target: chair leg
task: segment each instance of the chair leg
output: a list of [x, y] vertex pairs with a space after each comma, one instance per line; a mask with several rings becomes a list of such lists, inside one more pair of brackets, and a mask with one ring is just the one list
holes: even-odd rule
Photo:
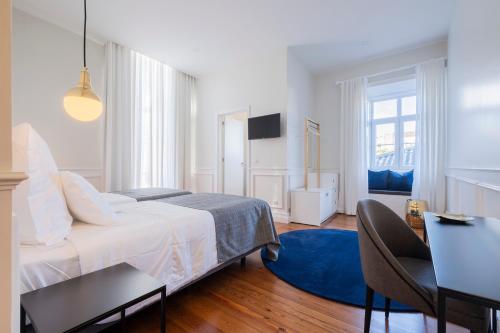
[[391, 303], [391, 299], [387, 297], [385, 299], [385, 318], [389, 318], [390, 308]]
[[367, 286], [366, 291], [365, 312], [364, 333], [369, 333], [370, 331], [371, 318], [373, 303], [374, 290]]

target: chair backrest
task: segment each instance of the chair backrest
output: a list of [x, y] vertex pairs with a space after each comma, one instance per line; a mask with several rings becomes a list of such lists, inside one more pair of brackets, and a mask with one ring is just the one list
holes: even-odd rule
[[357, 223], [362, 269], [365, 281], [371, 288], [385, 296], [402, 302], [428, 314], [434, 314], [432, 295], [417, 283], [398, 261], [396, 257], [414, 257], [428, 260], [430, 259], [426, 246], [407, 224], [396, 214], [390, 209], [381, 203], [374, 200], [361, 200], [357, 206]]

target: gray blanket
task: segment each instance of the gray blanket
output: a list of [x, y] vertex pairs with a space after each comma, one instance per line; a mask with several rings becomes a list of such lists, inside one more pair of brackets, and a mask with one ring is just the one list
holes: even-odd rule
[[136, 189], [132, 189], [125, 191], [116, 191], [112, 193], [124, 195], [135, 199], [138, 201], [155, 200], [164, 198], [175, 197], [175, 196], [191, 194], [191, 192], [187, 191], [165, 188], [140, 188]]
[[280, 244], [278, 236], [274, 226], [271, 210], [267, 202], [259, 199], [228, 195], [208, 193], [199, 193], [168, 198], [157, 200], [167, 203], [186, 207], [196, 209], [209, 211], [213, 215], [215, 223], [218, 260], [219, 263], [225, 262], [258, 247], [267, 246], [267, 255], [269, 260], [277, 260]]

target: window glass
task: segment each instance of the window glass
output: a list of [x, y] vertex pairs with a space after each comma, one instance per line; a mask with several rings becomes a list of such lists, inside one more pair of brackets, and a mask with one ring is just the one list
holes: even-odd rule
[[383, 124], [377, 124], [375, 127], [375, 165], [378, 167], [390, 166], [394, 164], [395, 149], [396, 131], [396, 123], [385, 123]]
[[373, 119], [381, 119], [395, 117], [397, 116], [397, 99], [390, 99], [392, 100], [387, 100], [375, 102], [373, 104]]
[[406, 121], [403, 124], [403, 146], [402, 165], [410, 166], [414, 164], [415, 147], [416, 139], [416, 120]]
[[403, 116], [410, 115], [415, 115], [416, 113], [416, 96], [408, 96], [410, 97], [406, 97], [402, 98], [401, 103], [401, 113]]

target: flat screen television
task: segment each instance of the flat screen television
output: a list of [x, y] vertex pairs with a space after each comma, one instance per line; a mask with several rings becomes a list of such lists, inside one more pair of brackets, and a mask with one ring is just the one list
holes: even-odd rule
[[275, 113], [277, 114], [272, 114], [263, 116], [248, 118], [248, 139], [250, 140], [270, 138], [275, 138], [280, 137], [280, 113]]

